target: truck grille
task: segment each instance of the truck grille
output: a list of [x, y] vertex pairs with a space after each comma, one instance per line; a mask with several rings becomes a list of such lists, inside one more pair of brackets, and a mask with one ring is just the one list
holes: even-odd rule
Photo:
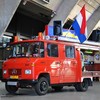
[[9, 69], [9, 74], [12, 75], [21, 75], [21, 69]]

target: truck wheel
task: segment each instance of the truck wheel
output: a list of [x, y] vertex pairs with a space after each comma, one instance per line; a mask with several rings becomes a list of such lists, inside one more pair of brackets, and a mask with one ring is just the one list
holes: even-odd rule
[[52, 88], [56, 91], [61, 91], [63, 87], [64, 86], [52, 86]]
[[16, 93], [16, 92], [18, 89], [18, 87], [5, 84], [5, 87], [8, 92], [12, 94]]
[[45, 95], [48, 91], [49, 84], [47, 79], [45, 77], [41, 77], [41, 79], [40, 77], [37, 84], [36, 82], [35, 89], [36, 93], [39, 95]]
[[88, 80], [86, 79], [84, 79], [83, 82], [75, 84], [75, 89], [78, 91], [82, 91], [83, 92], [88, 90]]

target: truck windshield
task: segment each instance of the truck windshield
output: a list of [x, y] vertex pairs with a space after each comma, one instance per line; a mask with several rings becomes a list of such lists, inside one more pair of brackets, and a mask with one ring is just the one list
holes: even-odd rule
[[10, 53], [9, 57], [44, 57], [44, 43], [42, 42], [31, 42], [33, 43], [25, 42], [27, 43], [22, 43], [14, 44], [10, 46]]

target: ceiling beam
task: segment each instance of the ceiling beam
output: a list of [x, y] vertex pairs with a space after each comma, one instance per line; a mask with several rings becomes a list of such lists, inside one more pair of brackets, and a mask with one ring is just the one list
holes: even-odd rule
[[53, 17], [49, 23], [50, 27], [51, 26], [53, 25], [53, 21], [56, 20], [61, 20], [63, 22], [63, 26], [66, 20], [67, 15], [68, 16], [72, 9], [74, 7], [78, 0], [62, 0], [61, 4], [59, 6], [55, 12], [55, 16]]
[[22, 0], [0, 0], [0, 35], [5, 32], [5, 31], [9, 24], [15, 12], [21, 1]]

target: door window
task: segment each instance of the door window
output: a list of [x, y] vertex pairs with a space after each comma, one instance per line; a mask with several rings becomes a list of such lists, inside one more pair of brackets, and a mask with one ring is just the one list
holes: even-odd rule
[[75, 48], [72, 46], [65, 46], [65, 54], [67, 58], [75, 58]]
[[55, 44], [48, 43], [47, 46], [47, 52], [48, 56], [53, 57], [58, 57], [58, 46], [59, 45]]

